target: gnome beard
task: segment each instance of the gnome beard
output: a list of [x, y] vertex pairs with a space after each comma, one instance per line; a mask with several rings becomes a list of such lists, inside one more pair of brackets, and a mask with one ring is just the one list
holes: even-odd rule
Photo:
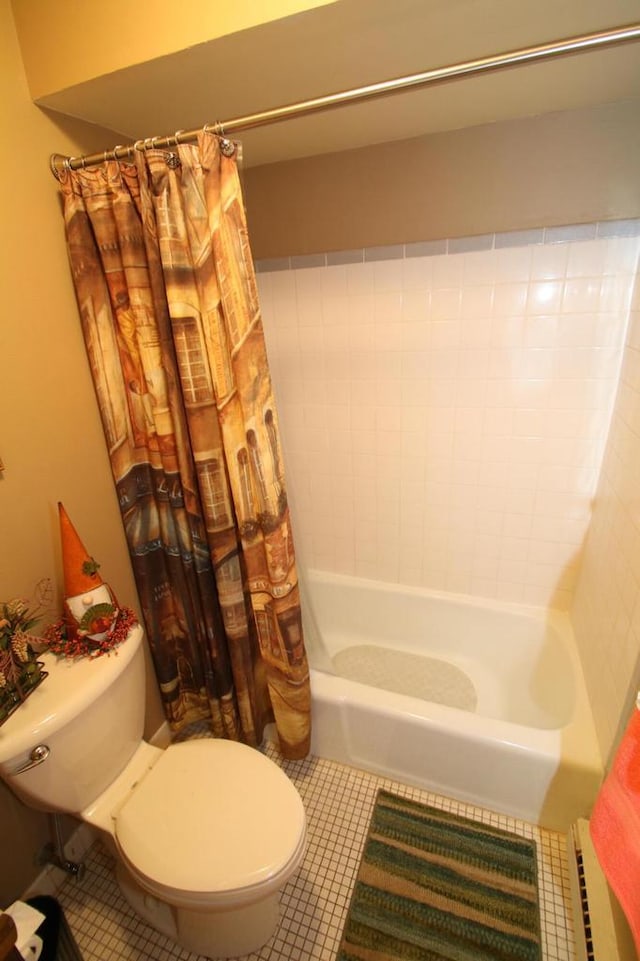
[[102, 583], [91, 591], [71, 597], [66, 598], [64, 604], [64, 616], [69, 637], [86, 637], [97, 642], [101, 641], [110, 635], [118, 615], [118, 605], [110, 589], [106, 584]]

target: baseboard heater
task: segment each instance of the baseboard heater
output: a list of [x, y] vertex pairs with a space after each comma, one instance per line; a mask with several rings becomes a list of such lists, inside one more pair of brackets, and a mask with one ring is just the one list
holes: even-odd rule
[[621, 907], [610, 888], [600, 866], [590, 837], [588, 820], [580, 819], [571, 828], [567, 836], [567, 850], [573, 909], [576, 946], [576, 961], [639, 961], [629, 927]]

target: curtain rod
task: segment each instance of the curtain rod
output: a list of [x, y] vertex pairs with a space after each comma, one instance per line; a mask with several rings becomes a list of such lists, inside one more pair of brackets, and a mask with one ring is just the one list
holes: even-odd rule
[[463, 62], [312, 99], [282, 106], [212, 124], [189, 131], [178, 131], [172, 135], [147, 138], [130, 145], [117, 145], [113, 149], [80, 157], [68, 157], [58, 154], [51, 154], [50, 165], [53, 173], [59, 180], [63, 170], [84, 168], [102, 163], [108, 159], [131, 159], [137, 149], [161, 149], [195, 142], [202, 129], [225, 135], [316, 113], [397, 93], [412, 88], [419, 88], [440, 82], [515, 66], [633, 41], [640, 39], [640, 22], [625, 26], [515, 50], [496, 55]]

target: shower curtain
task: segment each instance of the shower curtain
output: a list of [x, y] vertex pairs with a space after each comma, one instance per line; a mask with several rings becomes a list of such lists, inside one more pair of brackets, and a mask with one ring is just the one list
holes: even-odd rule
[[136, 152], [136, 162], [108, 160], [98, 167], [65, 171], [60, 177], [68, 248], [81, 321], [145, 624], [167, 718], [175, 731], [195, 721], [210, 719], [214, 735], [259, 745], [265, 724], [274, 719], [284, 757], [305, 757], [310, 737], [310, 693], [293, 542], [277, 422], [233, 142], [203, 130], [196, 144]]

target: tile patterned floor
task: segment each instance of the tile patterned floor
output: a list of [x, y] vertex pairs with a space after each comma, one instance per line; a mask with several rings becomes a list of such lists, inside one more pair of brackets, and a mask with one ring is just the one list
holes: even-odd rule
[[[270, 942], [249, 958], [255, 961], [334, 961], [376, 794], [379, 787], [516, 832], [537, 841], [543, 948], [543, 961], [574, 961], [575, 953], [564, 837], [518, 820], [435, 795], [326, 760], [312, 757], [300, 762], [284, 762], [270, 744], [266, 751], [294, 781], [304, 801], [308, 822], [308, 849], [302, 868], [281, 893], [281, 924]], [[198, 957], [178, 947], [135, 916], [119, 892], [113, 876], [112, 861], [98, 841], [88, 853], [86, 875], [82, 881], [66, 880], [57, 895], [76, 939], [86, 961], [146, 961], [198, 961]]]

